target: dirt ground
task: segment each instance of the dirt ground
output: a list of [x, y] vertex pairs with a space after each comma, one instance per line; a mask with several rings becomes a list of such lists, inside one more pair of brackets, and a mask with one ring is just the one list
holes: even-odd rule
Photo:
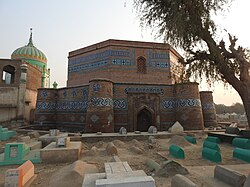
[[[180, 146], [184, 149], [185, 153], [185, 159], [176, 159], [170, 158], [168, 149], [170, 145], [169, 141], [171, 141], [170, 139], [156, 139], [156, 143], [149, 144], [147, 139], [145, 140], [140, 140], [122, 141], [114, 139], [112, 142], [115, 144], [118, 149], [118, 154], [119, 158], [123, 161], [127, 161], [133, 170], [144, 170], [148, 175], [152, 175], [156, 182], [156, 187], [166, 187], [171, 186], [171, 177], [160, 177], [154, 176], [154, 173], [147, 167], [146, 162], [147, 159], [152, 159], [160, 164], [167, 160], [172, 159], [176, 161], [181, 164], [189, 170], [196, 167], [200, 166], [202, 172], [203, 170], [205, 175], [206, 167], [215, 166], [216, 164], [207, 160], [202, 159], [202, 145], [206, 135], [199, 133], [195, 134], [197, 141], [196, 145], [185, 141], [184, 138], [172, 138], [172, 143]], [[98, 168], [100, 172], [104, 172], [104, 163], [109, 161], [112, 157], [107, 155], [105, 149], [107, 142], [104, 140], [93, 143], [83, 142], [82, 148], [82, 152], [80, 160], [84, 161], [88, 163], [95, 164]], [[37, 187], [41, 187], [48, 186], [50, 178], [54, 172], [67, 165], [71, 163], [64, 163], [60, 164], [35, 164], [35, 173], [37, 174], [37, 178], [35, 180], [32, 184], [32, 186]], [[232, 158], [233, 148], [230, 144], [222, 143], [218, 146], [220, 146], [222, 157], [222, 165], [231, 165], [246, 164], [245, 162], [238, 160]], [[199, 178], [195, 174], [192, 169], [192, 172], [186, 176], [200, 186], [205, 187], [204, 181]], [[4, 175], [6, 170], [12, 168], [18, 167], [13, 165], [11, 166], [0, 166], [0, 186], [4, 186]], [[137, 147], [142, 150], [142, 154], [135, 153], [131, 148], [133, 146]], [[16, 141], [13, 138], [7, 141], [0, 142], [0, 147], [3, 147], [5, 143]], [[97, 149], [97, 151], [91, 151], [91, 148], [95, 146]]]

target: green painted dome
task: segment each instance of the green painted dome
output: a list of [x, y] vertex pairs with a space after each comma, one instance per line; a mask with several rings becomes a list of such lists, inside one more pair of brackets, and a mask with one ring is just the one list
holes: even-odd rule
[[35, 66], [37, 66], [41, 68], [46, 68], [47, 59], [44, 53], [38, 49], [33, 45], [32, 36], [32, 32], [31, 32], [29, 40], [29, 43], [25, 46], [19, 48], [14, 51], [11, 56], [11, 59], [20, 59], [24, 60], [29, 63]]

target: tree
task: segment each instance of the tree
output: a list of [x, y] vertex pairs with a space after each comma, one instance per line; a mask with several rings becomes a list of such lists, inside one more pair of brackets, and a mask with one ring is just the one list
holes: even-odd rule
[[188, 79], [191, 75], [195, 75], [195, 78], [206, 76], [208, 82], [213, 82], [217, 80], [221, 80], [226, 83], [228, 83], [237, 91], [241, 98], [246, 112], [249, 126], [250, 128], [250, 82], [249, 69], [250, 65], [249, 60], [249, 51], [241, 46], [236, 46], [237, 38], [228, 33], [230, 43], [227, 47], [224, 40], [216, 41], [218, 28], [213, 19], [213, 15], [221, 12], [230, 6], [231, 0], [135, 0], [136, 9], [139, 10], [139, 15], [142, 24], [158, 29], [159, 35], [163, 36], [165, 40], [171, 43], [172, 45], [180, 47], [187, 52], [187, 58], [181, 62], [187, 67], [185, 75]]

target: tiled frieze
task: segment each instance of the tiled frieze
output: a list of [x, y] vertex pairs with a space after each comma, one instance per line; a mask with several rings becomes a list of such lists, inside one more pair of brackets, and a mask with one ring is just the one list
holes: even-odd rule
[[201, 106], [201, 104], [200, 99], [177, 99], [179, 100], [171, 99], [163, 99], [161, 103], [162, 104], [162, 108], [166, 109], [170, 109], [184, 107], [196, 107]]

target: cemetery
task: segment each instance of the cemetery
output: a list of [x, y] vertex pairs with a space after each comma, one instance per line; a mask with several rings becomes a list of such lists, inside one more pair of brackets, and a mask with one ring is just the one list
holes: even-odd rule
[[118, 133], [89, 133], [85, 134], [61, 132], [57, 129], [51, 129], [48, 131], [20, 131], [16, 129], [15, 135], [6, 140], [0, 142], [1, 147], [0, 164], [0, 186], [41, 186], [72, 186], [95, 187], [131, 186], [162, 187], [207, 186], [215, 187], [220, 186], [225, 187], [236, 186], [249, 187], [250, 150], [249, 143], [250, 139], [242, 136], [233, 138], [230, 144], [221, 136], [212, 136], [212, 134], [222, 133], [226, 136], [225, 129], [215, 130], [207, 130], [185, 131], [179, 122], [174, 124], [169, 131], [157, 131], [156, 127], [150, 126], [147, 132], [127, 132], [126, 128], [121, 128]]

